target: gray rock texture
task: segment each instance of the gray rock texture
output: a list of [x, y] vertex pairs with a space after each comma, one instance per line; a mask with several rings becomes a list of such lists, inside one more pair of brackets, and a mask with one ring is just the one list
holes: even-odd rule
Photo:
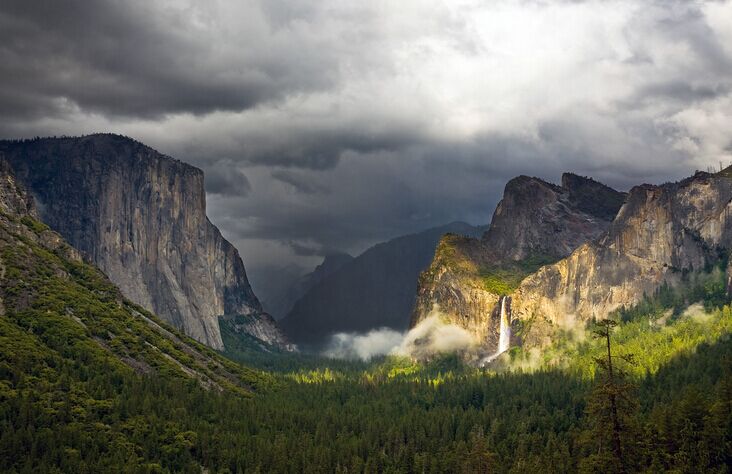
[[480, 240], [448, 234], [439, 242], [431, 265], [420, 277], [411, 324], [412, 328], [435, 310], [439, 310], [443, 321], [463, 327], [493, 350], [497, 344], [498, 313], [497, 306], [501, 296], [510, 295], [516, 290], [523, 279], [543, 266], [568, 256], [578, 247], [599, 238], [610, 228], [612, 220], [625, 200], [625, 195], [591, 179], [568, 173], [562, 176], [562, 185], [558, 186], [533, 177], [521, 176], [513, 179], [506, 184], [503, 198], [496, 208], [491, 224]]
[[560, 258], [566, 256], [584, 242], [597, 238], [607, 229], [624, 201], [625, 195], [594, 180], [566, 172], [562, 177], [562, 186], [558, 186], [534, 177], [522, 176], [513, 179], [506, 184], [503, 198], [496, 208], [489, 228], [482, 238], [484, 251], [493, 262], [518, 261], [536, 255], [541, 255], [550, 258]]
[[[633, 188], [616, 218], [608, 230], [598, 241], [585, 243], [566, 258], [544, 267], [524, 280], [514, 294], [513, 317], [543, 325], [564, 326], [592, 318], [603, 318], [621, 306], [629, 306], [640, 301], [644, 294], [650, 295], [665, 282], [671, 285], [677, 284], [684, 273], [700, 272], [716, 263], [732, 244], [732, 180], [724, 173], [718, 174], [698, 173], [692, 177], [677, 183], [670, 183], [659, 186], [643, 185]], [[537, 345], [546, 341], [531, 341]]]
[[217, 317], [224, 315], [249, 315], [262, 313], [262, 307], [250, 287], [242, 260], [236, 250], [207, 219], [203, 175], [201, 170], [159, 153], [143, 144], [122, 136], [103, 134], [74, 138], [54, 138], [15, 142], [0, 142], [0, 150], [11, 165], [17, 177], [33, 195], [42, 219], [110, 277], [127, 298], [153, 312], [194, 338], [216, 349], [223, 348]]

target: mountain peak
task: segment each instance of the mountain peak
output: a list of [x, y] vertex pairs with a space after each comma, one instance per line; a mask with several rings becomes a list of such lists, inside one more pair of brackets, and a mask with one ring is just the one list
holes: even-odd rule
[[513, 195], [517, 193], [520, 195], [524, 195], [531, 192], [530, 189], [543, 190], [554, 192], [561, 192], [561, 187], [537, 177], [525, 175], [520, 175], [509, 180], [506, 184], [504, 190], [504, 200], [507, 195]]
[[339, 267], [348, 262], [354, 259], [354, 257], [347, 253], [343, 252], [336, 252], [325, 255], [322, 263], [316, 267], [316, 272], [318, 268], [328, 269], [326, 268]]
[[580, 186], [596, 184], [603, 186], [606, 186], [590, 177], [584, 176], [571, 172], [563, 172], [561, 179], [561, 184], [562, 188], [569, 190], [575, 187]]
[[483, 239], [486, 248], [497, 261], [521, 260], [533, 255], [540, 255], [553, 258], [560, 258], [567, 255], [582, 242], [595, 239], [604, 231], [617, 213], [625, 198], [624, 194], [594, 180], [571, 173], [564, 173], [561, 187], [538, 178], [523, 175], [512, 179], [506, 184], [503, 197], [495, 210], [491, 224]]
[[569, 201], [580, 210], [586, 213], [604, 220], [610, 221], [616, 216], [626, 197], [626, 193], [620, 192], [589, 177], [582, 176], [572, 173], [564, 173], [562, 176], [562, 188], [569, 193]]

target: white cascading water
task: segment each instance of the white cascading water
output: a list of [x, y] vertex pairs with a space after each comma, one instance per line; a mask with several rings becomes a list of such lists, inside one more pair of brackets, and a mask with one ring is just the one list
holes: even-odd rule
[[501, 298], [500, 320], [499, 335], [499, 340], [497, 349], [495, 353], [487, 357], [483, 360], [483, 364], [486, 364], [496, 359], [501, 354], [509, 349], [510, 343], [511, 330], [508, 312], [506, 309], [506, 302], [508, 298], [506, 295]]
[[496, 356], [508, 350], [509, 348], [511, 332], [511, 329], [509, 321], [509, 317], [506, 310], [506, 301], [508, 297], [504, 296], [501, 300], [500, 330], [499, 333], [499, 343], [497, 351]]

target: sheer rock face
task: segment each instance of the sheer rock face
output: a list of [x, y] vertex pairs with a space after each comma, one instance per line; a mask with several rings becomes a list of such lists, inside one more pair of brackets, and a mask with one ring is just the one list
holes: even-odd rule
[[537, 254], [558, 259], [566, 256], [584, 242], [597, 238], [606, 230], [623, 202], [625, 195], [593, 180], [569, 173], [564, 173], [561, 187], [536, 178], [521, 176], [513, 179], [506, 184], [503, 198], [496, 208], [489, 228], [482, 240], [486, 251], [494, 262], [510, 260], [518, 261]]
[[14, 216], [22, 217], [27, 216], [35, 219], [39, 219], [36, 207], [33, 201], [17, 182], [12, 172], [11, 166], [5, 159], [4, 154], [0, 151], [0, 209], [3, 213]]
[[432, 264], [420, 277], [412, 320], [412, 327], [426, 318], [433, 309], [438, 309], [446, 322], [458, 325], [468, 330], [491, 347], [497, 345], [497, 306], [503, 293], [485, 282], [487, 274], [508, 275], [517, 281], [543, 263], [552, 262], [567, 256], [578, 247], [599, 238], [608, 230], [615, 215], [625, 199], [625, 195], [591, 179], [567, 173], [562, 176], [562, 187], [534, 178], [520, 175], [507, 183], [502, 201], [497, 206], [490, 227], [480, 240], [446, 234], [438, 245]]
[[651, 294], [665, 281], [672, 285], [678, 283], [684, 271], [698, 271], [719, 259], [720, 253], [729, 249], [732, 242], [732, 180], [724, 176], [698, 173], [693, 177], [680, 182], [660, 186], [642, 185], [632, 189], [625, 204], [605, 235], [598, 242], [584, 244], [568, 257], [554, 264], [546, 266], [524, 280], [514, 295], [514, 318], [531, 319], [541, 324], [571, 325], [574, 321], [605, 317], [612, 311], [623, 305], [631, 305], [637, 302], [646, 294]]
[[467, 330], [479, 340], [497, 343], [497, 332], [491, 323], [491, 316], [499, 302], [500, 295], [487, 290], [480, 274], [480, 269], [491, 263], [490, 254], [479, 239], [471, 238], [454, 234], [446, 234], [440, 241], [435, 252], [435, 256], [429, 268], [419, 276], [416, 300], [411, 322], [411, 328], [428, 317], [436, 309], [445, 321], [462, 327]]
[[23, 142], [0, 142], [0, 146], [18, 177], [34, 196], [42, 219], [107, 274], [129, 299], [160, 316], [196, 339], [216, 349], [223, 349], [217, 316], [238, 314], [247, 315], [261, 313], [262, 309], [248, 282], [243, 263], [237, 251], [208, 220], [205, 213], [204, 177], [201, 170], [171, 158], [128, 138], [112, 135], [94, 135], [80, 138], [43, 139]]

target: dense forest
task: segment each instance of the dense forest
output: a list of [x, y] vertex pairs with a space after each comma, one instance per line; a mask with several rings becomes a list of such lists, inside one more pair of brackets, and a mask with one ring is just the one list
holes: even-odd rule
[[[135, 472], [199, 472], [202, 465], [216, 472], [564, 472], [582, 468], [595, 473], [598, 462], [609, 473], [613, 461], [592, 455], [606, 452], [595, 433], [609, 430], [602, 417], [587, 411], [596, 383], [556, 370], [522, 374], [513, 373], [495, 374], [470, 373], [449, 357], [414, 372], [396, 370], [383, 362], [371, 372], [347, 373], [324, 370], [281, 377], [276, 385], [251, 399], [206, 390], [193, 382], [140, 376], [123, 372], [112, 373], [76, 366], [59, 367], [57, 377], [41, 384], [16, 371], [23, 367], [3, 368], [3, 378], [13, 380], [13, 388], [2, 392], [0, 452], [2, 470], [12, 472]], [[715, 343], [700, 345], [694, 353], [677, 356], [654, 374], [634, 380], [622, 435], [629, 459], [628, 471], [726, 472], [732, 460], [732, 341], [728, 337]]]
[[[423, 364], [392, 357], [365, 362], [331, 361], [308, 356], [242, 351], [228, 355], [269, 370], [250, 369], [230, 361], [183, 336], [125, 300], [100, 272], [70, 257], [68, 246], [48, 247], [48, 229], [33, 219], [0, 215], [0, 248], [4, 275], [0, 289], [5, 313], [0, 318], [0, 470], [4, 472], [202, 472], [377, 472], [728, 472], [732, 459], [732, 315], [725, 293], [723, 276], [717, 269], [689, 278], [683, 290], [664, 287], [637, 306], [617, 312], [614, 326], [591, 323], [563, 334], [539, 356], [516, 347], [489, 369], [465, 367], [457, 356], [445, 355]], [[607, 340], [595, 337], [605, 327]]]

